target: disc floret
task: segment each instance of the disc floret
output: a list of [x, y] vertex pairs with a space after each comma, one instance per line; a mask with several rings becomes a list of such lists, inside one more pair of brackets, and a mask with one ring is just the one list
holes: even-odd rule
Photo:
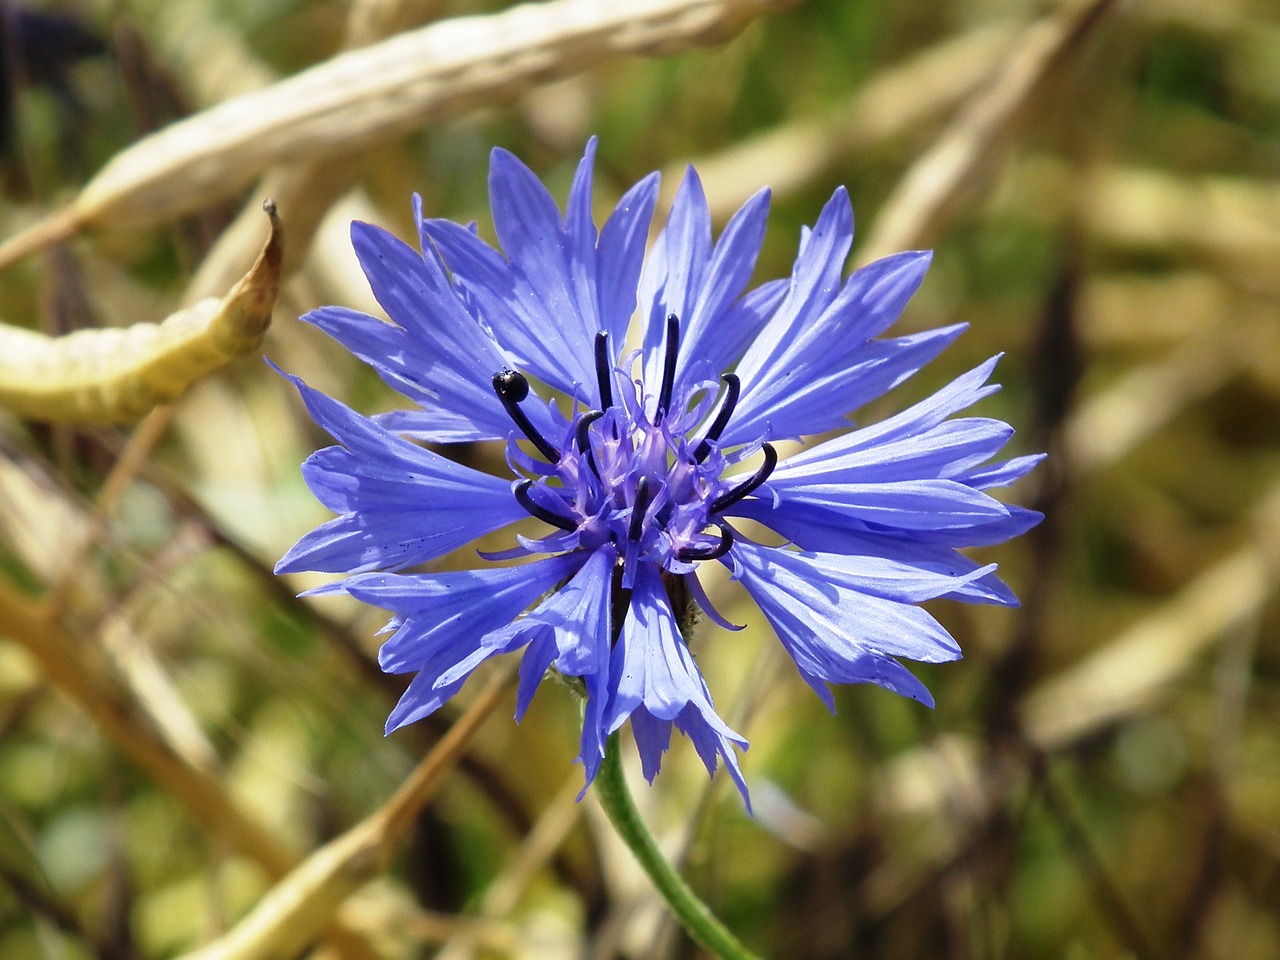
[[[512, 487], [526, 512], [564, 532], [530, 545], [530, 551], [565, 549], [571, 539], [575, 548], [591, 550], [611, 543], [622, 567], [621, 586], [631, 590], [637, 563], [652, 563], [672, 574], [692, 574], [699, 563], [724, 557], [734, 542], [733, 528], [717, 514], [764, 482], [778, 460], [769, 443], [748, 444], [727, 457], [719, 442], [740, 392], [736, 376], [724, 377], [724, 397], [711, 416], [709, 391], [698, 389], [699, 403], [674, 390], [680, 322], [673, 314], [667, 319], [667, 343], [661, 381], [655, 393], [647, 390], [642, 374], [629, 378], [613, 365], [608, 334], [602, 331], [595, 337], [596, 387], [602, 409], [579, 409], [561, 432], [565, 440], [557, 447], [533, 427], [520, 404], [529, 397], [529, 383], [521, 373], [507, 368], [493, 375], [493, 385], [519, 432], [541, 456], [541, 462], [526, 455], [512, 436], [508, 457], [523, 475]], [[757, 447], [766, 450], [763, 469], [745, 480], [726, 478], [726, 469]]]

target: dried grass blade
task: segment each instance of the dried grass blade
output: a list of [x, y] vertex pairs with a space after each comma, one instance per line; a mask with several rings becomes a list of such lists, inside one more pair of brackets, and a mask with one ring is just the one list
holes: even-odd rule
[[882, 208], [867, 244], [858, 253], [861, 263], [877, 259], [895, 251], [927, 245], [963, 195], [987, 174], [1021, 115], [1048, 78], [1084, 47], [1085, 43], [1116, 5], [1118, 0], [1085, 0], [1059, 14], [1040, 20], [1026, 29], [1013, 56], [989, 85], [964, 107], [927, 153], [921, 156], [908, 170]]
[[1027, 739], [1045, 753], [1061, 749], [1109, 723], [1144, 710], [1191, 667], [1195, 659], [1237, 625], [1255, 617], [1276, 590], [1280, 575], [1280, 559], [1274, 546], [1280, 527], [1280, 485], [1268, 490], [1254, 513], [1254, 542], [1214, 564], [1182, 588], [1164, 604], [1079, 663], [1042, 683], [1025, 698], [1021, 711]]
[[[18, 643], [34, 658], [44, 676], [88, 714], [98, 729], [132, 762], [185, 805], [191, 814], [225, 838], [235, 850], [257, 863], [273, 878], [285, 875], [297, 861], [262, 824], [245, 811], [225, 789], [223, 776], [192, 764], [174, 752], [169, 743], [148, 724], [106, 665], [86, 656], [87, 647], [55, 620], [47, 604], [29, 598], [0, 578], [0, 635]], [[328, 916], [317, 921], [316, 936], [324, 935], [340, 956], [352, 960], [374, 960], [378, 955], [361, 935]]]
[[[1214, 563], [1136, 623], [1112, 637], [1079, 662], [1041, 681], [1022, 701], [1019, 709], [1023, 737], [1029, 745], [1046, 754], [1068, 751], [1103, 728], [1150, 709], [1177, 681], [1185, 677], [1201, 656], [1235, 628], [1253, 620], [1275, 594], [1280, 581], [1280, 484], [1269, 488], [1253, 511], [1253, 541]], [[893, 814], [938, 812], [962, 796], [976, 809], [988, 809], [991, 797], [1000, 795], [986, 784], [980, 767], [982, 752], [977, 742], [956, 736], [902, 755], [880, 773], [876, 789], [878, 807]]]
[[296, 955], [324, 931], [338, 909], [351, 894], [384, 871], [394, 851], [422, 809], [440, 787], [444, 775], [457, 763], [471, 738], [500, 701], [515, 670], [514, 663], [500, 666], [483, 692], [434, 747], [390, 800], [381, 808], [331, 842], [317, 850], [272, 889], [239, 924], [218, 941], [185, 956], [182, 960], [259, 960]]
[[[1019, 23], [996, 21], [944, 39], [869, 77], [845, 103], [817, 117], [799, 119], [738, 142], [719, 152], [692, 161], [704, 183], [714, 220], [723, 224], [766, 181], [775, 200], [798, 193], [829, 172], [845, 169], [852, 159], [908, 133], [938, 122], [974, 91], [990, 72], [990, 63], [1002, 56], [1019, 35]], [[684, 173], [683, 162], [663, 171], [664, 198], [669, 204]]]

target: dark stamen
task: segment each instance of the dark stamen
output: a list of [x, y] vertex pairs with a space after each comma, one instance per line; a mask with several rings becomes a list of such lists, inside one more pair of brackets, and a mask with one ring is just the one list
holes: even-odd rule
[[551, 525], [567, 531], [572, 531], [577, 529], [578, 524], [572, 519], [553, 513], [534, 501], [529, 492], [534, 482], [529, 479], [523, 479], [516, 486], [514, 490], [515, 497], [520, 504], [530, 515]]
[[683, 548], [676, 552], [676, 558], [683, 561], [702, 560], [713, 560], [724, 556], [732, 546], [734, 542], [734, 537], [731, 529], [726, 524], [713, 524], [720, 532], [720, 543], [708, 546], [692, 546]]
[[629, 608], [634, 589], [622, 587], [624, 568], [623, 564], [615, 564], [611, 579], [611, 646], [616, 643], [621, 634]]
[[663, 373], [659, 394], [655, 422], [659, 422], [665, 417], [671, 402], [674, 384], [675, 370], [679, 348], [680, 331], [678, 317], [671, 313], [666, 319], [666, 337]]
[[766, 442], [761, 446], [765, 459], [759, 470], [747, 480], [728, 492], [722, 495], [712, 502], [709, 509], [710, 514], [718, 513], [742, 499], [755, 490], [768, 479], [778, 462], [778, 455], [772, 445]]
[[601, 410], [606, 410], [613, 404], [612, 391], [612, 372], [609, 351], [609, 334], [605, 331], [598, 331], [595, 340], [595, 362], [601, 406]]
[[585, 457], [592, 472], [600, 479], [600, 474], [594, 459], [589, 437], [589, 430], [592, 425], [603, 416], [603, 411], [593, 410], [581, 416], [576, 427], [576, 441], [578, 449]]
[[726, 387], [725, 398], [706, 434], [695, 449], [693, 454], [695, 463], [702, 463], [710, 453], [712, 442], [718, 440], [726, 427], [739, 399], [741, 385], [738, 376], [732, 373], [726, 373], [721, 377]]
[[638, 482], [628, 529], [628, 539], [635, 542], [639, 542], [641, 536], [644, 518], [650, 501], [649, 482], [648, 477], [642, 477]]
[[561, 460], [560, 453], [535, 428], [518, 405], [529, 395], [528, 381], [522, 374], [513, 370], [505, 370], [493, 376], [492, 382], [495, 392], [514, 423], [550, 463], [557, 463]]

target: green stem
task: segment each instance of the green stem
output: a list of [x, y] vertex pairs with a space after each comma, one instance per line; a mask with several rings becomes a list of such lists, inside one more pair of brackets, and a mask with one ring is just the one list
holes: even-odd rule
[[595, 792], [611, 822], [650, 878], [655, 887], [692, 938], [721, 960], [760, 960], [757, 956], [744, 947], [695, 894], [662, 855], [653, 837], [642, 821], [626, 785], [622, 770], [619, 736], [615, 733], [609, 739], [606, 753], [594, 785]]

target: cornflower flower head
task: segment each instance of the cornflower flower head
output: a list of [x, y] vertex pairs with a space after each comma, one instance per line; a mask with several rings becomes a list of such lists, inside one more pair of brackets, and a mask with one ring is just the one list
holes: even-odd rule
[[[833, 711], [830, 684], [870, 682], [931, 705], [930, 693], [898, 660], [941, 662], [961, 656], [954, 639], [918, 602], [937, 597], [1009, 605], [1018, 602], [993, 571], [958, 553], [956, 548], [1002, 542], [1039, 522], [1039, 513], [999, 502], [986, 492], [1022, 477], [1041, 457], [992, 461], [1014, 431], [998, 419], [952, 416], [992, 392], [993, 359], [894, 417], [856, 428], [848, 415], [912, 375], [955, 339], [965, 325], [882, 339], [923, 279], [931, 254], [902, 252], [841, 276], [852, 241], [852, 210], [839, 188], [801, 239], [791, 275], [746, 291], [763, 238], [769, 195], [764, 189], [745, 203], [715, 240], [699, 177], [690, 167], [652, 250], [645, 249], [659, 185], [656, 173], [631, 187], [599, 230], [592, 220], [593, 139], [579, 165], [564, 214], [538, 178], [509, 152], [493, 151], [489, 183], [498, 250], [458, 223], [425, 217], [415, 198], [419, 250], [364, 222], [351, 226], [355, 251], [389, 323], [343, 307], [323, 307], [303, 317], [349, 348], [416, 407], [367, 418], [292, 377], [312, 417], [339, 442], [310, 456], [301, 469], [314, 495], [338, 516], [302, 537], [277, 564], [277, 572], [322, 571], [347, 575], [333, 587], [393, 613], [379, 659], [384, 671], [417, 674], [387, 721], [388, 732], [438, 710], [489, 657], [522, 650], [515, 717], [522, 718], [548, 669], [578, 680], [585, 697], [580, 756], [589, 785], [600, 765], [608, 736], [630, 719], [645, 775], [652, 782], [675, 727], [688, 736], [711, 774], [721, 758], [746, 799], [747, 789], [733, 748], [748, 742], [722, 720], [682, 633], [692, 603], [723, 628], [736, 629], [713, 608], [699, 578], [705, 564], [725, 564], [759, 607], [807, 682]], [[511, 548], [464, 572], [400, 573], [530, 516], [543, 522], [542, 536], [513, 535]], [[511, 476], [495, 477], [443, 457], [421, 443], [504, 441]], [[842, 431], [781, 462], [772, 441]], [[738, 520], [758, 520], [787, 543], [769, 547], [746, 536]], [[637, 350], [624, 346], [632, 322]]]

